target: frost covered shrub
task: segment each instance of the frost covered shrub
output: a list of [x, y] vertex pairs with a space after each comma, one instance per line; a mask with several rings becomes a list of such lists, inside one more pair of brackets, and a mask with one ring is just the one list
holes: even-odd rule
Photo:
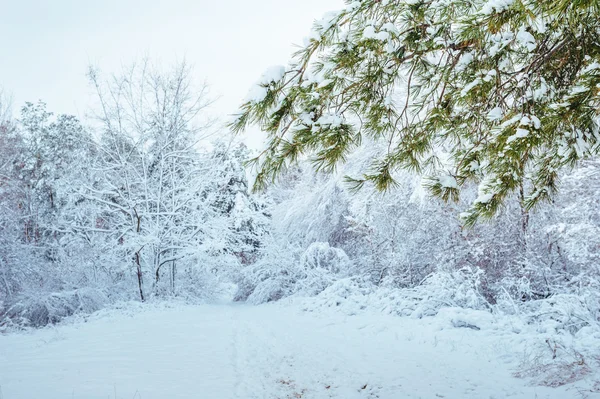
[[441, 307], [458, 307], [474, 309], [485, 309], [489, 307], [489, 303], [482, 294], [481, 290], [484, 273], [481, 269], [473, 268], [464, 268], [460, 270], [443, 270], [432, 274], [425, 280], [423, 284], [415, 288], [414, 292], [420, 296], [420, 300], [417, 306], [418, 313], [425, 315], [436, 314]]
[[308, 311], [317, 311], [323, 308], [336, 308], [340, 311], [349, 315], [353, 315], [364, 309], [373, 308], [377, 310], [382, 310], [382, 308], [377, 306], [376, 291], [375, 286], [369, 281], [356, 276], [338, 279], [320, 293], [317, 298], [306, 303], [304, 309]]
[[[515, 374], [518, 377], [530, 379], [537, 384], [555, 387], [571, 383], [589, 376], [597, 375], [600, 370], [600, 354], [597, 343], [600, 338], [600, 285], [597, 280], [588, 276], [578, 276], [573, 279], [571, 286], [562, 288], [565, 293], [556, 294], [548, 298], [517, 303], [515, 309], [525, 323], [535, 329], [537, 341], [525, 355], [521, 365]], [[595, 380], [595, 391], [600, 383]]]
[[337, 308], [346, 314], [353, 315], [366, 309], [376, 310], [386, 313], [419, 318], [437, 315], [442, 308], [463, 308], [483, 310], [489, 310], [490, 306], [481, 293], [481, 279], [484, 273], [478, 269], [465, 269], [457, 271], [453, 270], [439, 271], [428, 276], [420, 285], [410, 288], [397, 288], [392, 285], [376, 285], [367, 278], [356, 276], [347, 277], [338, 279], [320, 293], [314, 300], [307, 302], [306, 309], [314, 311], [322, 307], [329, 308]]
[[339, 273], [347, 268], [349, 264], [349, 258], [343, 250], [331, 247], [327, 242], [317, 242], [310, 245], [302, 255], [300, 261], [304, 270], [311, 270], [320, 269], [328, 271], [335, 274]]
[[[558, 295], [552, 298], [524, 303], [522, 309], [524, 317], [528, 324], [536, 327], [538, 340], [525, 355], [523, 361], [514, 375], [521, 378], [527, 378], [540, 385], [555, 387], [568, 384], [592, 376], [597, 375], [600, 370], [600, 354], [597, 343], [600, 338], [600, 295], [597, 289], [593, 295], [590, 290], [585, 296], [573, 295]], [[599, 382], [596, 377], [591, 379], [595, 386], [596, 393]]]
[[455, 270], [451, 267], [444, 267], [426, 277], [419, 285], [408, 288], [397, 288], [392, 285], [382, 285], [376, 288], [372, 295], [377, 299], [372, 299], [378, 308], [388, 313], [414, 317], [418, 318], [437, 315], [442, 308], [461, 308], [479, 310], [490, 310], [491, 306], [484, 293], [484, 284], [485, 272], [477, 267], [465, 267], [459, 270]]
[[250, 303], [264, 303], [278, 300], [291, 294], [292, 292], [291, 287], [293, 282], [292, 275], [293, 268], [299, 257], [298, 249], [291, 245], [271, 240], [263, 250], [257, 262], [246, 266], [241, 266], [236, 270], [232, 272], [232, 280], [237, 286], [237, 290], [234, 296], [234, 301], [247, 301]]
[[310, 296], [317, 295], [348, 271], [350, 262], [345, 252], [341, 249], [332, 247], [327, 243], [312, 243], [304, 252], [288, 245], [287, 249], [282, 243], [271, 243], [263, 257], [254, 264], [242, 269], [237, 283], [238, 287], [235, 300], [257, 304], [274, 301], [296, 294]]
[[224, 298], [230, 299], [231, 295], [229, 276], [227, 276], [228, 271], [234, 269], [237, 264], [237, 258], [233, 254], [216, 257], [202, 256], [191, 261], [178, 263], [176, 273], [172, 274], [173, 268], [168, 268], [165, 274], [161, 279], [160, 285], [155, 288], [153, 298], [161, 301], [165, 299], [172, 299], [189, 303], [205, 303], [220, 300]]
[[154, 286], [151, 291], [150, 299], [178, 298], [190, 302], [206, 301], [216, 297], [219, 287], [218, 278], [216, 274], [206, 270], [202, 270], [185, 264], [181, 264], [173, 268], [169, 268], [161, 275], [161, 279]]
[[519, 310], [523, 316], [527, 318], [528, 323], [538, 325], [540, 330], [544, 332], [551, 331], [561, 331], [574, 334], [586, 327], [591, 327], [600, 332], [600, 285], [598, 281], [592, 280], [583, 277], [578, 279], [578, 287], [574, 287], [572, 291], [554, 295], [546, 299], [541, 300], [524, 302], [519, 305]]
[[332, 247], [327, 243], [317, 242], [312, 244], [305, 250], [300, 259], [299, 265], [295, 272], [294, 280], [295, 284], [295, 292], [301, 293], [305, 295], [315, 295], [321, 292], [329, 286], [343, 275], [347, 274], [350, 267], [350, 261], [347, 255], [342, 249]]
[[593, 373], [593, 367], [597, 367], [597, 359], [587, 359], [584, 355], [577, 351], [562, 345], [553, 340], [548, 339], [543, 342], [537, 343], [526, 356], [522, 362], [519, 370], [514, 373], [515, 377], [520, 378], [526, 378], [532, 380], [535, 384], [554, 388], [576, 382], [584, 378]]
[[15, 325], [35, 327], [41, 327], [50, 324], [56, 323], [69, 316], [79, 313], [89, 314], [101, 309], [109, 303], [109, 299], [105, 292], [101, 290], [89, 288], [84, 288], [70, 291], [66, 291], [44, 295], [29, 295], [23, 298], [7, 309], [0, 321], [0, 325]]

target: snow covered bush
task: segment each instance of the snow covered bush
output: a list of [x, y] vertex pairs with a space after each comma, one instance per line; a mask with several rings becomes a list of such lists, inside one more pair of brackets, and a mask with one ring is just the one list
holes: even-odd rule
[[435, 315], [440, 308], [445, 307], [457, 307], [480, 310], [483, 309], [489, 309], [489, 304], [481, 292], [482, 278], [484, 278], [484, 273], [481, 269], [471, 268], [464, 268], [460, 270], [440, 270], [428, 276], [421, 286], [415, 287], [413, 291], [419, 298], [416, 308], [412, 315], [417, 317]]
[[42, 327], [47, 325], [56, 323], [69, 316], [79, 313], [90, 314], [103, 308], [110, 302], [107, 293], [97, 289], [83, 288], [78, 290], [57, 292], [42, 295], [33, 292], [23, 297], [17, 302], [3, 312], [0, 310], [0, 327], [5, 326], [9, 327], [15, 325], [21, 327]]
[[300, 260], [301, 266], [304, 270], [315, 270], [320, 269], [334, 274], [338, 274], [343, 270], [347, 270], [349, 265], [349, 261], [348, 257], [344, 251], [338, 248], [334, 248], [329, 245], [329, 243], [316, 242], [311, 244], [302, 255]]
[[290, 244], [275, 241], [267, 244], [261, 256], [257, 262], [240, 270], [240, 276], [237, 280], [238, 290], [234, 300], [245, 301], [256, 304], [274, 301], [294, 295], [311, 296], [317, 295], [347, 273], [350, 262], [348, 257], [342, 249], [332, 247], [327, 243], [313, 243], [306, 250], [302, 251]]
[[240, 265], [239, 269], [234, 272], [232, 278], [237, 285], [237, 291], [234, 297], [235, 301], [245, 301], [255, 304], [264, 303], [278, 300], [293, 294], [294, 276], [299, 256], [299, 250], [288, 243], [283, 243], [273, 240], [269, 240], [262, 251], [257, 262], [247, 266]]
[[341, 277], [345, 276], [350, 268], [350, 262], [348, 257], [342, 249], [332, 247], [327, 243], [316, 242], [310, 245], [302, 254], [299, 261], [299, 266], [295, 272], [294, 281], [295, 287], [295, 291], [307, 295], [315, 295], [321, 292]]

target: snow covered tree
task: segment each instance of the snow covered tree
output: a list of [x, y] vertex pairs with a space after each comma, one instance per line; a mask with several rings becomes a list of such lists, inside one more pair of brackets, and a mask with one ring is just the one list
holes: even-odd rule
[[84, 128], [76, 117], [68, 115], [59, 115], [54, 118], [52, 113], [46, 111], [46, 106], [42, 101], [36, 104], [28, 103], [22, 108], [20, 123], [23, 139], [26, 145], [26, 150], [20, 154], [22, 163], [20, 170], [21, 177], [30, 186], [30, 209], [32, 229], [29, 233], [29, 239], [33, 240], [35, 235], [45, 234], [50, 235], [54, 234], [70, 222], [61, 223], [59, 219], [65, 215], [65, 208], [74, 206], [73, 187], [79, 183], [87, 180], [89, 168], [87, 163], [81, 161], [92, 158], [92, 137]]
[[13, 266], [15, 253], [13, 250], [15, 238], [19, 235], [19, 219], [21, 215], [19, 211], [18, 200], [20, 193], [14, 170], [14, 165], [17, 160], [18, 154], [23, 147], [22, 143], [14, 128], [14, 123], [11, 119], [10, 104], [6, 96], [0, 90], [0, 295], [4, 299], [0, 299], [0, 315], [4, 306], [4, 301], [10, 301], [18, 288], [18, 283]]
[[386, 143], [386, 147], [359, 175], [347, 178], [356, 189], [368, 182], [382, 191], [394, 186], [396, 169], [404, 168], [430, 177], [428, 185], [433, 194], [445, 200], [458, 200], [462, 186], [473, 180], [479, 184], [479, 194], [463, 217], [467, 224], [473, 224], [481, 217], [492, 217], [512, 193], [519, 190], [523, 208], [528, 209], [556, 194], [560, 171], [599, 151], [598, 115], [600, 110], [600, 49], [597, 18], [600, 13], [600, 2], [593, 0], [570, 1], [488, 0], [349, 0], [346, 9], [328, 15], [317, 23], [305, 46], [295, 54], [289, 66], [270, 69], [251, 93], [232, 125], [233, 131], [240, 132], [250, 123], [269, 133], [267, 149], [253, 161], [258, 167], [256, 188], [262, 188], [301, 157], [309, 156], [317, 169], [331, 170], [344, 160], [366, 137]]
[[165, 72], [146, 61], [108, 79], [101, 79], [97, 71], [91, 71], [90, 77], [99, 94], [101, 133], [95, 167], [99, 172], [98, 180], [85, 186], [84, 197], [98, 204], [98, 223], [110, 233], [117, 274], [124, 277], [135, 275], [139, 296], [143, 301], [150, 295], [182, 293], [178, 281], [201, 297], [204, 278], [211, 278], [219, 268], [237, 263], [236, 257], [250, 257], [259, 245], [255, 240], [260, 234], [260, 226], [254, 219], [263, 210], [247, 197], [247, 185], [239, 149], [230, 149], [219, 145], [211, 152], [198, 142], [208, 139], [214, 131], [205, 111], [210, 104], [206, 85], [195, 88], [190, 69], [184, 62]]
[[0, 188], [5, 187], [9, 183], [12, 178], [11, 173], [12, 168], [20, 149], [21, 145], [19, 138], [15, 132], [15, 124], [11, 116], [11, 106], [9, 101], [0, 89], [0, 174]]
[[163, 277], [167, 277], [171, 290], [175, 290], [177, 263], [194, 255], [206, 237], [203, 231], [206, 220], [211, 218], [199, 194], [207, 172], [194, 147], [207, 133], [207, 125], [201, 123], [200, 114], [210, 103], [204, 86], [197, 92], [193, 91], [189, 68], [184, 63], [164, 74], [145, 60], [139, 65], [134, 65], [123, 73], [102, 81], [97, 71], [90, 70], [90, 80], [97, 90], [100, 106], [99, 120], [101, 124], [101, 134], [96, 167], [100, 170], [99, 180], [93, 185], [86, 185], [84, 196], [99, 205], [98, 221], [110, 234], [120, 274], [127, 275], [131, 264], [134, 268], [140, 299], [145, 300], [147, 296], [145, 278], [152, 281], [153, 291], [158, 291]]
[[12, 120], [12, 101], [9, 95], [5, 93], [1, 86], [0, 89], [0, 125], [5, 126], [11, 124]]
[[[90, 212], [89, 205], [78, 194], [78, 188], [91, 177], [88, 161], [93, 153], [91, 136], [75, 117], [64, 115], [53, 116], [43, 103], [34, 104], [28, 103], [22, 109], [21, 118], [0, 133], [2, 167], [0, 173], [3, 177], [0, 192], [1, 233], [0, 274], [7, 292], [6, 299], [9, 318], [22, 318], [34, 325], [43, 325], [56, 319], [58, 313], [63, 317], [70, 314], [83, 305], [80, 301], [91, 297], [76, 290], [83, 287], [90, 288], [95, 284], [93, 259], [95, 254], [94, 245], [90, 242], [87, 227], [82, 223]], [[71, 292], [63, 297], [60, 293]]]
[[242, 265], [246, 265], [254, 262], [259, 254], [265, 236], [269, 230], [270, 216], [268, 209], [268, 201], [264, 196], [250, 195], [248, 181], [244, 164], [249, 155], [249, 151], [245, 145], [240, 143], [217, 141], [208, 156], [207, 162], [212, 166], [212, 182], [204, 187], [202, 195], [207, 198], [207, 203], [219, 214], [229, 220], [229, 232], [227, 246], [227, 251], [236, 255]]

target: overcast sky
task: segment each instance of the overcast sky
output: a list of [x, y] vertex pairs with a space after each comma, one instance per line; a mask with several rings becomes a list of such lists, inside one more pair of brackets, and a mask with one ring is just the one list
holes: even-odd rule
[[118, 72], [121, 66], [130, 63], [146, 54], [164, 64], [184, 58], [192, 64], [199, 81], [206, 79], [211, 86], [213, 94], [221, 96], [213, 112], [224, 115], [234, 112], [250, 87], [269, 66], [287, 63], [289, 56], [294, 50], [293, 44], [301, 44], [311, 29], [313, 20], [332, 10], [343, 8], [343, 0], [5, 0], [0, 3], [2, 51], [0, 58], [0, 85], [13, 94], [14, 105], [17, 109], [26, 101], [45, 100], [50, 110], [59, 113], [71, 113], [83, 118], [92, 95], [85, 76], [87, 65], [94, 64], [104, 72]]

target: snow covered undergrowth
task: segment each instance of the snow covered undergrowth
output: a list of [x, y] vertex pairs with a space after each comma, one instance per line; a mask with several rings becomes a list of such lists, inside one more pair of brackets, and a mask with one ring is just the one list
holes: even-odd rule
[[316, 298], [289, 298], [277, 303], [257, 306], [238, 305], [150, 306], [101, 312], [76, 322], [24, 333], [0, 336], [0, 386], [2, 399], [115, 398], [125, 399], [138, 398], [244, 398], [378, 398], [387, 399], [410, 398], [575, 398], [592, 394], [595, 374], [590, 370], [586, 377], [576, 383], [555, 388], [536, 386], [529, 378], [517, 379], [514, 374], [537, 349], [535, 343], [554, 337], [535, 334], [518, 324], [511, 330], [505, 324], [516, 321], [506, 318], [499, 320], [487, 312], [445, 308], [434, 317], [417, 318], [392, 316], [370, 309], [348, 312], [357, 306], [323, 306], [324, 297]]

